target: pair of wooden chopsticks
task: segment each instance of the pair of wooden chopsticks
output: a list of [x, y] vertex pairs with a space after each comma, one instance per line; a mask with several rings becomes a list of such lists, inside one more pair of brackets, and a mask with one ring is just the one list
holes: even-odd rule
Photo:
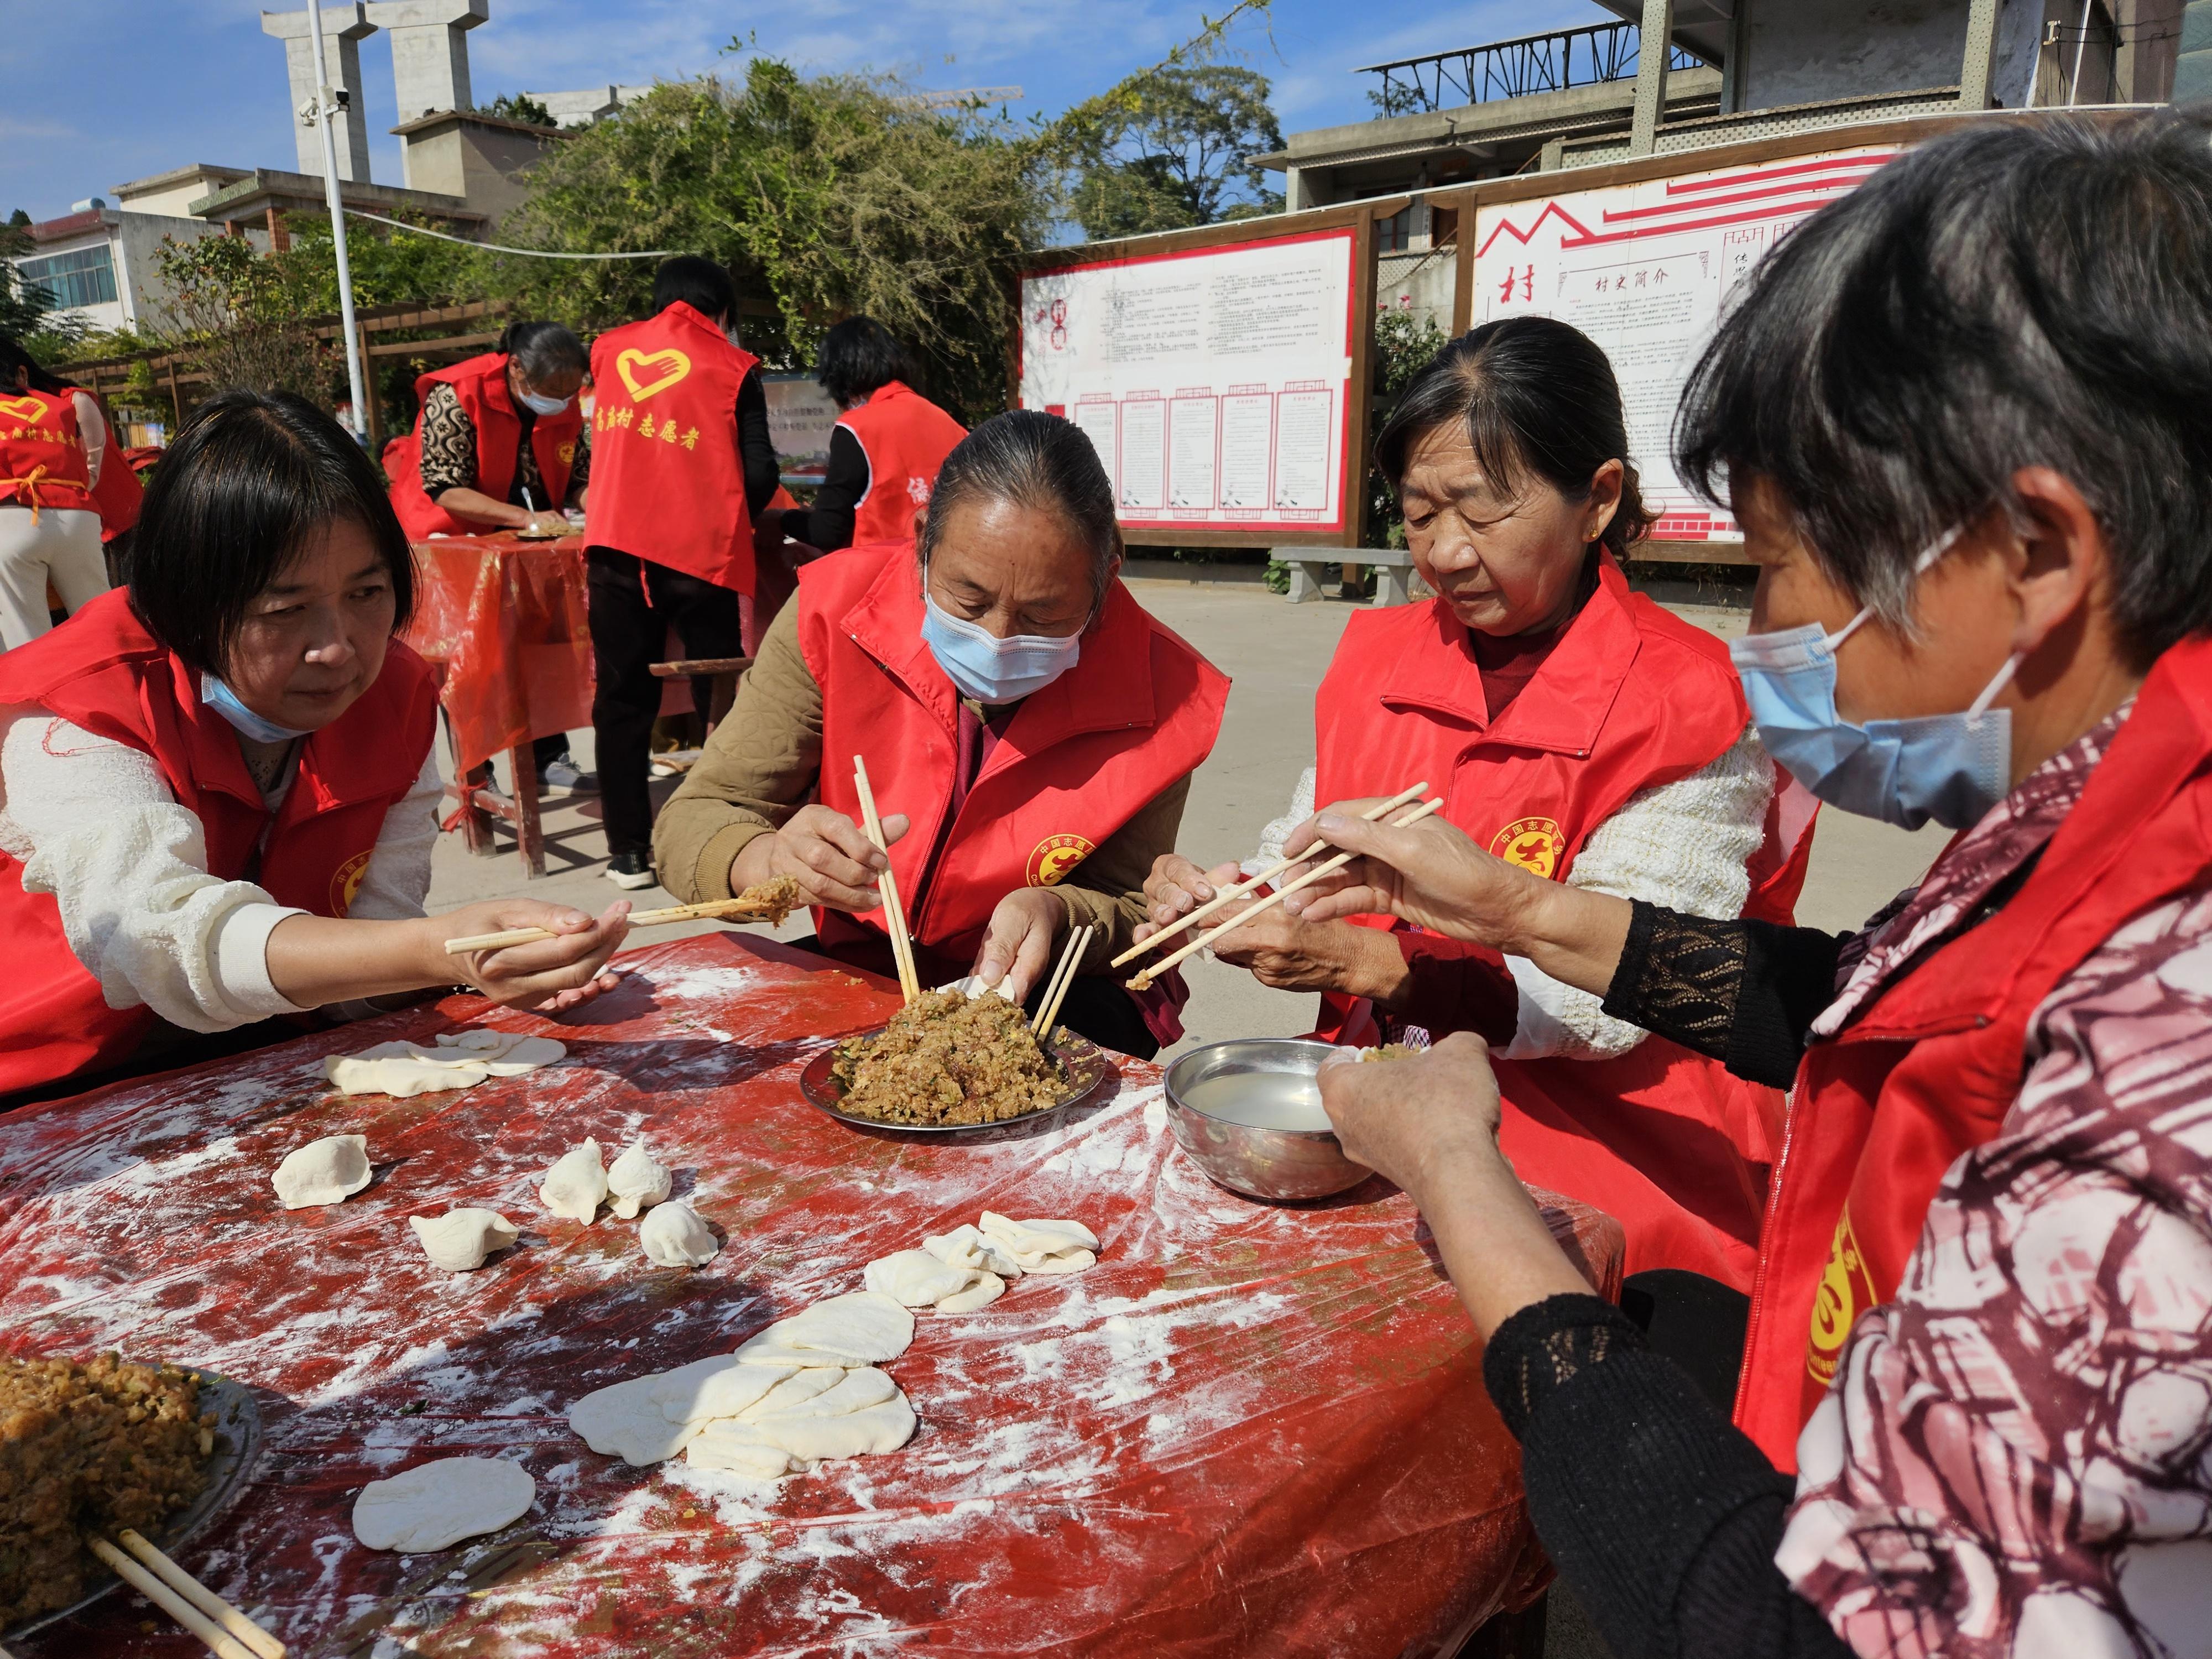
[[88, 1543], [95, 1554], [129, 1583], [177, 1620], [220, 1659], [286, 1659], [285, 1645], [225, 1600], [208, 1589], [136, 1531], [125, 1528], [118, 1535], [129, 1555], [101, 1538], [93, 1537]]
[[[1129, 981], [1132, 989], [1146, 989], [1156, 977], [1197, 951], [1208, 947], [1228, 933], [1285, 900], [1289, 895], [1302, 890], [1351, 862], [1356, 854], [1342, 852], [1257, 902], [1237, 916], [1197, 938], [1169, 956], [1148, 965]], [[1441, 810], [1444, 800], [1438, 796], [1395, 820], [1391, 828], [1407, 828]]]
[[[910, 1006], [921, 994], [901, 900], [892, 871], [888, 867], [879, 875], [878, 886], [904, 1003]], [[889, 860], [890, 853], [862, 756], [854, 756], [855, 784], [869, 840]]]
[[1048, 1038], [1081, 959], [1097, 931], [1093, 927], [1086, 925], [1073, 930], [1048, 984], [1048, 988], [1031, 1025], [1033, 1032], [1039, 1039]]
[[[764, 908], [758, 900], [740, 896], [730, 899], [669, 907], [635, 913], [629, 919], [631, 929], [698, 920], [725, 918], [760, 912]], [[503, 948], [562, 937], [547, 928], [526, 927], [445, 940], [444, 949], [449, 955]]]

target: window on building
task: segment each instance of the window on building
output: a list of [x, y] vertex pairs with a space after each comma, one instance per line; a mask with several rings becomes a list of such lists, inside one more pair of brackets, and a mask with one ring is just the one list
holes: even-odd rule
[[16, 264], [19, 276], [27, 285], [44, 289], [57, 307], [67, 308], [115, 302], [118, 295], [111, 249], [104, 245], [57, 255], [22, 260]]
[[1375, 227], [1376, 247], [1378, 252], [1387, 253], [1407, 251], [1409, 247], [1412, 231], [1413, 208], [1409, 205], [1395, 215], [1376, 221]]

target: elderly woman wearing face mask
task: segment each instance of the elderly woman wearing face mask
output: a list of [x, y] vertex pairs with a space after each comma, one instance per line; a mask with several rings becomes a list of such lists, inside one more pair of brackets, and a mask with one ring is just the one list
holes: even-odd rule
[[779, 875], [796, 878], [815, 908], [819, 951], [878, 972], [891, 964], [875, 881], [887, 864], [859, 829], [853, 758], [866, 758], [925, 985], [974, 973], [1018, 1003], [1035, 1000], [1065, 933], [1083, 923], [1098, 927], [1060, 1014], [1068, 1027], [1120, 1051], [1149, 1056], [1176, 1034], [1173, 1000], [1142, 1002], [1103, 974], [1142, 921], [1145, 872], [1175, 842], [1191, 773], [1212, 749], [1226, 700], [1227, 679], [1140, 608], [1118, 580], [1121, 550], [1109, 483], [1088, 440], [1067, 421], [1037, 411], [1011, 411], [976, 428], [946, 458], [914, 545], [902, 542], [855, 548], [804, 568], [798, 600], [773, 623], [726, 720], [654, 826], [654, 852], [662, 884], [687, 902], [719, 898]]
[[1910, 826], [1931, 820], [1961, 831], [1920, 882], [1849, 937], [1728, 920], [1534, 880], [1451, 830], [1375, 830], [1332, 808], [1319, 828], [1364, 857], [1308, 916], [1382, 909], [1525, 957], [1625, 1018], [1792, 1092], [1731, 1425], [1559, 1255], [1496, 1145], [1497, 1094], [1480, 1043], [1455, 1036], [1419, 1060], [1324, 1071], [1322, 1096], [1350, 1152], [1400, 1181], [1417, 1201], [1486, 1346], [1485, 1380], [1522, 1444], [1531, 1516], [1559, 1570], [1619, 1655], [2191, 1654], [2205, 1650], [2205, 1516], [2212, 1503], [2212, 154], [2203, 124], [2167, 118], [2125, 126], [1984, 126], [1911, 152], [1800, 226], [1755, 271], [1692, 379], [1676, 436], [1684, 476], [1729, 495], [1760, 572], [1750, 632], [1734, 653], [1770, 750], [1834, 807]]

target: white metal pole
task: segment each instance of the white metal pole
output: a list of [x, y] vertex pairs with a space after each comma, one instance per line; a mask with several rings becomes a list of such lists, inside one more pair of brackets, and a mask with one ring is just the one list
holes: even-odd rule
[[[357, 435], [366, 432], [368, 416], [363, 367], [359, 356], [355, 309], [334, 136], [331, 129], [334, 94], [327, 75], [319, 0], [307, 0], [316, 77], [316, 111], [321, 136], [328, 209], [331, 222], [343, 333], [353, 411], [353, 428]], [[353, 112], [356, 119], [365, 118], [365, 112]]]
[[2080, 76], [2086, 49], [2087, 28], [2094, 0], [2084, 0], [2076, 53], [2070, 81], [2067, 107], [2075, 107], [2078, 96]]

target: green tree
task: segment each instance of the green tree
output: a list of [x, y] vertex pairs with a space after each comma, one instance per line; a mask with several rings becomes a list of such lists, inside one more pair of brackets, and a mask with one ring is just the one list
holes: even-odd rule
[[548, 106], [526, 94], [502, 94], [495, 100], [486, 112], [507, 119], [550, 128], [556, 124]]
[[[1376, 392], [1391, 405], [1423, 367], [1449, 342], [1447, 333], [1426, 315], [1392, 308], [1376, 313], [1373, 362]], [[1395, 490], [1380, 471], [1370, 469], [1368, 477], [1369, 507], [1365, 544], [1394, 548], [1405, 546], [1402, 512]], [[1381, 416], [1373, 429], [1377, 432], [1387, 414]]]
[[1143, 78], [1123, 105], [1099, 123], [1075, 169], [1067, 210], [1093, 240], [1141, 234], [1280, 210], [1281, 196], [1267, 188], [1266, 173], [1249, 158], [1281, 147], [1281, 133], [1269, 102], [1269, 80], [1255, 71], [1230, 65], [1204, 64], [1163, 68]]
[[213, 236], [182, 241], [165, 236], [155, 255], [155, 265], [172, 292], [161, 342], [186, 362], [206, 373], [216, 387], [240, 386], [260, 391], [291, 391], [327, 404], [344, 370], [331, 343], [319, 339], [287, 278], [281, 259], [262, 257], [244, 238]]

